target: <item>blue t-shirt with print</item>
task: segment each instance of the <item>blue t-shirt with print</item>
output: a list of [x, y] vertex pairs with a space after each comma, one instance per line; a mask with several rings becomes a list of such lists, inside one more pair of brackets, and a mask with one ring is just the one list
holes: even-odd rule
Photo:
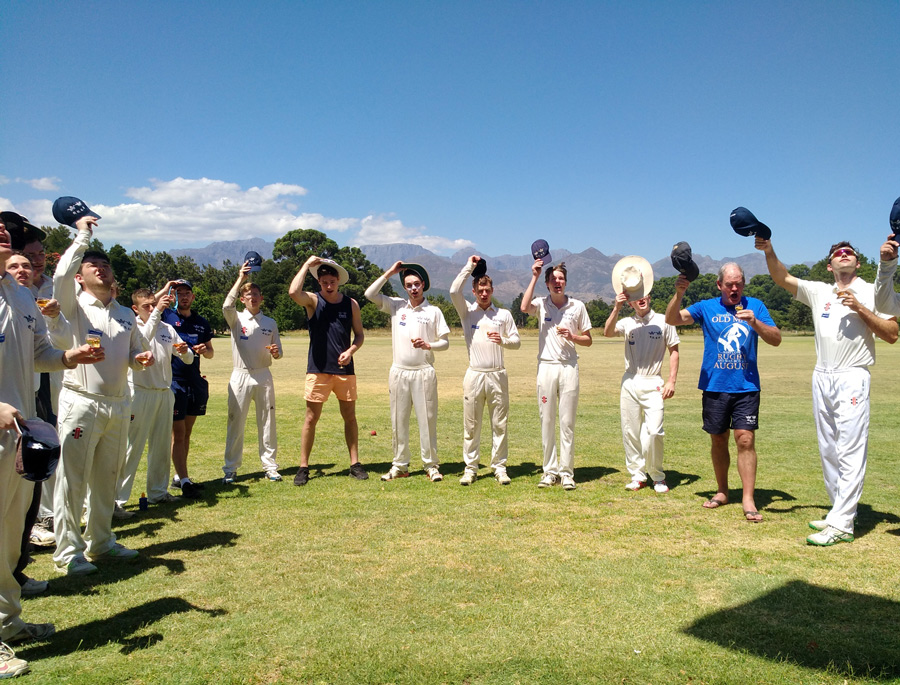
[[[687, 311], [696, 323], [700, 324], [704, 334], [704, 354], [698, 387], [702, 390], [732, 393], [756, 392], [760, 390], [760, 380], [757, 365], [758, 334], [746, 323], [735, 318], [735, 306], [723, 304], [721, 298], [703, 300], [688, 307]], [[765, 305], [758, 299], [744, 296], [741, 300], [742, 307], [751, 311], [759, 321], [771, 326], [775, 325]]]

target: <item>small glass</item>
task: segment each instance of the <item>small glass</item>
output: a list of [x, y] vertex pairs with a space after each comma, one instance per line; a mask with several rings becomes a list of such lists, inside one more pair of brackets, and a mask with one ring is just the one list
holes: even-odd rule
[[42, 309], [48, 305], [50, 301], [50, 298], [45, 298], [41, 297], [36, 299], [36, 303], [38, 307]]
[[90, 333], [85, 336], [85, 342], [92, 348], [99, 348], [101, 345], [101, 336], [97, 334]]

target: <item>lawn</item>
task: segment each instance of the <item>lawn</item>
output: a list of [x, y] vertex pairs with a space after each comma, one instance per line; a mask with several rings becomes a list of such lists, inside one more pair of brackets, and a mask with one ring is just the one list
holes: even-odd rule
[[467, 362], [460, 331], [454, 331], [449, 351], [436, 355], [439, 381], [439, 449], [445, 481], [428, 483], [415, 455], [410, 478], [382, 484], [392, 456], [387, 384], [391, 338], [372, 333], [357, 356], [361, 458], [373, 477], [363, 483], [350, 478], [337, 402], [326, 404], [311, 462], [312, 480], [302, 489], [293, 486], [303, 414], [306, 336], [286, 337], [286, 357], [275, 364], [282, 483], [263, 480], [251, 411], [243, 467], [235, 486], [221, 486], [226, 387], [232, 364], [228, 339], [216, 339], [216, 358], [202, 361], [211, 386], [209, 413], [197, 422], [190, 460], [193, 476], [207, 483], [205, 499], [156, 506], [115, 527], [121, 542], [142, 552], [137, 562], [106, 563], [97, 575], [71, 579], [54, 574], [50, 553], [40, 550], [28, 573], [52, 581], [46, 597], [25, 600], [25, 620], [56, 622], [55, 638], [17, 650], [32, 666], [31, 682], [106, 683], [582, 683], [827, 683], [900, 681], [900, 592], [896, 581], [900, 559], [900, 460], [897, 456], [895, 394], [900, 347], [878, 343], [879, 362], [873, 371], [869, 468], [855, 542], [824, 549], [806, 546], [807, 520], [821, 518], [827, 509], [811, 414], [810, 378], [815, 358], [812, 337], [787, 337], [778, 349], [761, 345], [762, 405], [757, 444], [760, 457], [757, 502], [766, 520], [754, 525], [743, 520], [735, 468], [730, 505], [711, 511], [699, 505], [714, 492], [708, 437], [700, 429], [700, 395], [696, 386], [703, 343], [698, 336], [684, 336], [677, 395], [667, 403], [665, 465], [671, 492], [627, 491], [619, 426], [618, 387], [623, 366], [621, 341], [600, 339], [581, 353], [581, 394], [576, 431], [576, 491], [539, 490], [540, 432], [534, 391], [537, 338], [525, 337], [521, 350], [506, 354], [510, 377], [510, 486], [501, 487], [484, 467], [476, 484], [461, 488], [462, 380]]

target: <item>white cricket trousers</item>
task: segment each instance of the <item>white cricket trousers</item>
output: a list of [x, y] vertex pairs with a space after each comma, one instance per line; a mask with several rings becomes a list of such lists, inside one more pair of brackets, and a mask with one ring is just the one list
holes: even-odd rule
[[661, 376], [645, 376], [626, 374], [622, 379], [620, 399], [621, 425], [626, 467], [633, 481], [645, 482], [647, 473], [653, 481], [661, 481], [666, 478], [662, 468], [664, 449], [664, 402], [662, 396], [663, 381]]
[[20, 587], [12, 573], [19, 559], [25, 518], [34, 490], [34, 483], [26, 480], [15, 472], [15, 462], [17, 434], [15, 430], [2, 430], [0, 434], [0, 549], [3, 555], [0, 564], [0, 639], [4, 640], [19, 632], [24, 626], [24, 622], [21, 618]]
[[[542, 433], [543, 459], [543, 472], [559, 476], [563, 475], [574, 476], [574, 432], [579, 392], [579, 374], [577, 364], [567, 364], [539, 362], [537, 374], [537, 394]], [[559, 449], [557, 453], [556, 432], [557, 406], [559, 415]]]
[[505, 467], [508, 455], [507, 425], [509, 401], [507, 370], [481, 371], [468, 368], [464, 378], [463, 416], [464, 420], [463, 455], [466, 468], [477, 470], [479, 466], [480, 442], [484, 409], [486, 403], [490, 414], [492, 437], [491, 468], [496, 469]]
[[166, 495], [169, 482], [171, 455], [173, 412], [175, 398], [171, 389], [150, 389], [135, 385], [132, 391], [132, 405], [125, 461], [118, 477], [116, 501], [122, 506], [130, 499], [137, 470], [145, 446], [149, 442], [147, 457], [146, 494], [150, 502], [158, 502]]
[[436, 425], [438, 403], [436, 374], [434, 368], [408, 369], [392, 366], [389, 375], [390, 406], [392, 423], [393, 465], [403, 469], [408, 469], [410, 463], [409, 428], [411, 410], [415, 409], [419, 432], [421, 456], [425, 468], [438, 465]]
[[255, 404], [259, 454], [265, 472], [277, 471], [277, 441], [275, 411], [275, 392], [273, 379], [269, 368], [252, 370], [233, 369], [228, 388], [228, 414], [223, 472], [228, 473], [236, 473], [242, 464], [245, 428], [251, 401]]
[[870, 374], [867, 368], [860, 367], [832, 370], [815, 367], [812, 379], [813, 408], [825, 485], [832, 507], [825, 519], [826, 523], [842, 531], [853, 533], [853, 521], [862, 492], [866, 467], [870, 404]]
[[[111, 529], [118, 475], [126, 453], [131, 402], [129, 398], [116, 399], [74, 390], [64, 387], [60, 394], [58, 424], [61, 451], [54, 496], [54, 522], [57, 545], [53, 560], [58, 564], [67, 564], [78, 555], [98, 556], [112, 548], [116, 539]], [[81, 529], [81, 517], [86, 495], [88, 496], [87, 522], [83, 536]]]

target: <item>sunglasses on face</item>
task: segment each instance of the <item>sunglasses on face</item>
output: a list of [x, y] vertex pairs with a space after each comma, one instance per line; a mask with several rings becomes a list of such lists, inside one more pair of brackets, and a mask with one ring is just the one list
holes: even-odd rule
[[840, 248], [836, 250], [832, 253], [831, 258], [832, 259], [843, 256], [851, 256], [855, 257], [857, 256], [854, 250], [844, 247], [846, 248]]

